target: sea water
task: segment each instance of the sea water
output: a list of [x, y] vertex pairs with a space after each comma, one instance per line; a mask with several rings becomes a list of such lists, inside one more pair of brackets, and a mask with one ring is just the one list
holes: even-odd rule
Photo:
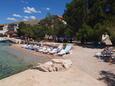
[[24, 52], [18, 51], [20, 50], [13, 49], [9, 46], [11, 46], [11, 43], [8, 41], [4, 41], [6, 42], [0, 42], [0, 79], [3, 79], [4, 78], [12, 75], [25, 70], [29, 68], [27, 67], [29, 67], [34, 64], [38, 63], [38, 61], [41, 61], [42, 62], [46, 60], [45, 58], [40, 59], [37, 57], [32, 56], [28, 54], [29, 55], [25, 55]]

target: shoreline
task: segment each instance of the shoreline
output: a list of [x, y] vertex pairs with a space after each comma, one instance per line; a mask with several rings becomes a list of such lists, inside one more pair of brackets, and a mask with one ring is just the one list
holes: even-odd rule
[[43, 60], [41, 59], [45, 60], [46, 58], [46, 61], [50, 61], [48, 60], [55, 58], [59, 58], [57, 56], [45, 54], [31, 50], [26, 50], [28, 49], [21, 48], [21, 44], [13, 44], [9, 47], [12, 48], [21, 52], [26, 56], [26, 55], [30, 56], [29, 55], [33, 58], [37, 58]]
[[[41, 53], [35, 52], [21, 48], [21, 45], [17, 44], [9, 44], [5, 47], [8, 49], [4, 50], [7, 52], [5, 53], [8, 53], [9, 58], [6, 59], [7, 62], [7, 59], [11, 59], [9, 61], [8, 65], [8, 69], [7, 66], [7, 65], [0, 68], [7, 68], [5, 71], [6, 73], [8, 70], [12, 70], [12, 71], [10, 73], [6, 74], [2, 73], [2, 71], [3, 69], [1, 69], [0, 74], [1, 72], [0, 79], [4, 79], [11, 76], [19, 73], [29, 69], [32, 68], [32, 67], [37, 65], [41, 63], [44, 63], [50, 60], [52, 58], [47, 56], [46, 56]], [[0, 63], [3, 65], [5, 65], [5, 62], [4, 64]], [[10, 54], [12, 57], [10, 58]], [[16, 63], [17, 61], [17, 65]], [[15, 69], [13, 70], [12, 69]]]

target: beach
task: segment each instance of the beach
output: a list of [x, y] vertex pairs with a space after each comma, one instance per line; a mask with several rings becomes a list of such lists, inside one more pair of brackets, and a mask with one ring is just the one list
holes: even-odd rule
[[[86, 48], [78, 46], [74, 46], [73, 50], [72, 50], [71, 54], [66, 55], [62, 57], [59, 57], [51, 55], [43, 54], [38, 52], [27, 50], [20, 47], [22, 46], [15, 44], [11, 46], [11, 47], [19, 50], [24, 52], [26, 56], [26, 54], [31, 54], [37, 57], [35, 57], [35, 58], [39, 57], [44, 59], [44, 56], [46, 60], [44, 62], [54, 58], [56, 58], [71, 59], [73, 63], [72, 68], [69, 69], [69, 70], [61, 72], [42, 72], [38, 70], [32, 69], [25, 70], [25, 71], [11, 76], [0, 81], [0, 86], [12, 86], [12, 85], [19, 86], [47, 86], [45, 85], [52, 86], [105, 86], [107, 85], [103, 82], [98, 80], [99, 76], [100, 77], [99, 73], [102, 71], [109, 71], [113, 73], [115, 73], [115, 65], [109, 65], [109, 63], [106, 63], [101, 61], [94, 57], [94, 54], [97, 52], [103, 50], [101, 49], [96, 49]], [[51, 59], [46, 59], [46, 57], [50, 58]], [[10, 81], [10, 85], [9, 84]]]
[[2, 13], [0, 13], [0, 72], [0, 86], [115, 86], [115, 0], [61, 0], [56, 2], [55, 0], [2, 0], [0, 4]]
[[[40, 62], [40, 63], [43, 63], [50, 60], [50, 59], [54, 58], [54, 56], [51, 56], [46, 54], [43, 54], [38, 52], [32, 51], [32, 50], [27, 50], [27, 49], [21, 48], [21, 44], [12, 44], [12, 46], [9, 46], [14, 49], [16, 50], [23, 53], [25, 55], [25, 58], [26, 56], [30, 56], [39, 59], [39, 62], [38, 63]], [[40, 58], [40, 59], [39, 58]]]

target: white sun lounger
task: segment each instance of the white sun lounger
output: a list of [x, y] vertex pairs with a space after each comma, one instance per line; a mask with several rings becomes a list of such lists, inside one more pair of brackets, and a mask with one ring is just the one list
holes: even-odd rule
[[68, 54], [72, 48], [73, 45], [71, 44], [67, 44], [64, 50], [63, 48], [58, 54], [60, 56], [65, 55], [63, 54]]
[[35, 45], [28, 45], [26, 48], [26, 49], [33, 50], [33, 46]]
[[37, 50], [40, 52], [42, 52], [46, 50], [48, 48], [45, 46], [41, 47]]
[[33, 48], [33, 50], [37, 50], [40, 46], [36, 45], [34, 45]]
[[21, 48], [25, 48], [27, 45], [28, 44], [25, 44], [21, 45]]
[[47, 49], [42, 52], [45, 53], [50, 53], [48, 52], [52, 51], [53, 47], [48, 47]]
[[28, 49], [32, 46], [30, 45], [26, 45], [28, 44], [24, 45], [23, 44], [22, 48]]
[[59, 48], [54, 48], [53, 50], [49, 51], [50, 54], [54, 54], [59, 52], [63, 49], [63, 45], [61, 44], [57, 47]]
[[98, 52], [94, 55], [97, 57], [101, 57], [102, 56], [101, 52]]

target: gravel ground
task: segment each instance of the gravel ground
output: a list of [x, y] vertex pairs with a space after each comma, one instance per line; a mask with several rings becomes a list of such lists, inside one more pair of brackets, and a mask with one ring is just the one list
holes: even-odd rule
[[91, 76], [97, 79], [98, 78], [100, 77], [100, 72], [103, 71], [107, 71], [112, 73], [115, 74], [115, 64], [111, 64], [111, 65], [108, 63], [104, 62], [101, 60], [95, 57], [94, 56], [96, 52], [99, 52], [103, 50], [101, 49], [92, 48], [88, 48], [84, 47], [86, 48], [79, 46], [75, 46], [72, 52], [71, 53], [73, 54], [67, 55], [63, 58], [68, 58], [72, 60], [73, 62], [73, 66], [74, 68], [78, 68], [83, 71], [90, 75]]

